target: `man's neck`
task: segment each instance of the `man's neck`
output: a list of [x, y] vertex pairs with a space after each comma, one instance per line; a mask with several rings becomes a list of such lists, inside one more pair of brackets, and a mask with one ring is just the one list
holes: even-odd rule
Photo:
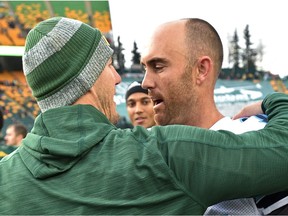
[[205, 108], [201, 109], [199, 107], [200, 113], [199, 113], [194, 114], [191, 118], [191, 121], [188, 121], [188, 125], [209, 129], [211, 127], [217, 122], [225, 116], [223, 115], [222, 115], [216, 107], [217, 106], [210, 105], [212, 106], [207, 106], [206, 104]]

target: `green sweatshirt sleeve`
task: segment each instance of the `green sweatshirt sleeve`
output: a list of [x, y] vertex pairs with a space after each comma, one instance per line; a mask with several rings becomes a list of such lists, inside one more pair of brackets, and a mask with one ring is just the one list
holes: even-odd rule
[[166, 127], [164, 131], [158, 130], [161, 134], [161, 142], [159, 139], [159, 148], [165, 161], [172, 172], [171, 178], [174, 178], [176, 183], [200, 204], [206, 207], [224, 200], [262, 195], [280, 191], [288, 189], [288, 95], [280, 93], [275, 93], [267, 96], [263, 101], [262, 108], [268, 116], [269, 121], [265, 128], [258, 131], [247, 132], [240, 135], [236, 135], [231, 132], [222, 130], [218, 131], [213, 131], [187, 126], [176, 127], [178, 126]]

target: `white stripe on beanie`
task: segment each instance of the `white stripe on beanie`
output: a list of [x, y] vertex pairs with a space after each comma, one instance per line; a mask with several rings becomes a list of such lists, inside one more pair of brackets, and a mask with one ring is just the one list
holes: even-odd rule
[[[25, 77], [35, 69], [35, 68], [41, 64], [47, 59], [62, 48], [72, 37], [75, 33], [80, 27], [82, 23], [81, 21], [64, 18], [62, 18], [48, 34], [40, 40], [39, 41], [36, 45], [25, 53], [22, 60], [28, 63], [24, 64], [23, 65]], [[61, 40], [56, 38], [60, 36], [61, 36]], [[53, 40], [53, 43], [51, 43], [51, 40]], [[30, 61], [29, 63], [26, 61]]]

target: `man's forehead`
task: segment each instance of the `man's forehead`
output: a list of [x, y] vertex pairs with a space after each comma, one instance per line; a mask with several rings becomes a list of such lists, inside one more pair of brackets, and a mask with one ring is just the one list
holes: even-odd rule
[[185, 58], [186, 55], [185, 50], [179, 49], [178, 50], [176, 46], [174, 47], [166, 47], [162, 49], [147, 50], [146, 52], [143, 52], [141, 59], [141, 63], [145, 65], [157, 63], [167, 63], [173, 60], [179, 59], [178, 60]]
[[166, 59], [168, 56], [181, 55], [185, 54], [185, 42], [184, 38], [178, 38], [174, 40], [171, 40], [165, 39], [156, 41], [158, 40], [151, 41], [148, 45], [144, 47], [141, 56], [141, 61], [144, 62], [150, 61], [152, 59]]

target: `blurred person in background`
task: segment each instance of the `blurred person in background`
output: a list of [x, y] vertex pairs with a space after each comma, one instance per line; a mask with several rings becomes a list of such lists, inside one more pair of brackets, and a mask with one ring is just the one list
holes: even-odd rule
[[130, 84], [128, 88], [125, 96], [126, 102], [126, 108], [131, 122], [133, 126], [142, 126], [146, 128], [149, 128], [155, 125], [156, 125], [154, 118], [153, 102], [148, 94], [148, 90], [141, 87], [141, 81], [134, 81], [134, 82]]
[[27, 129], [23, 124], [19, 123], [15, 123], [8, 126], [6, 130], [6, 134], [4, 138], [6, 146], [12, 146], [16, 148], [19, 147], [23, 139], [26, 137], [27, 133]]
[[6, 147], [4, 143], [4, 139], [2, 135], [2, 129], [4, 124], [4, 120], [2, 111], [0, 108], [0, 159], [8, 154], [6, 152]]
[[[19, 123], [15, 123], [8, 126], [6, 130], [6, 133], [3, 139], [3, 143], [1, 143], [0, 148], [0, 159], [9, 154], [19, 147], [23, 139], [26, 137], [27, 133], [27, 129], [23, 124]], [[1, 125], [0, 126], [3, 127], [3, 120]], [[0, 119], [0, 124], [1, 124], [1, 117]]]

